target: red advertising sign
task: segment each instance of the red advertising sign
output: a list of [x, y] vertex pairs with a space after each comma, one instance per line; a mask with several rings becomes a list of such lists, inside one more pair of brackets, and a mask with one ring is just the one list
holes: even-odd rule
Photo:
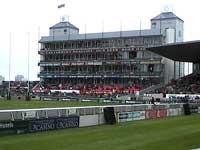
[[156, 119], [157, 117], [157, 110], [148, 110], [150, 111], [146, 111], [146, 119]]
[[163, 109], [165, 110], [158, 110], [157, 113], [157, 117], [159, 118], [163, 118], [167, 116], [167, 110]]

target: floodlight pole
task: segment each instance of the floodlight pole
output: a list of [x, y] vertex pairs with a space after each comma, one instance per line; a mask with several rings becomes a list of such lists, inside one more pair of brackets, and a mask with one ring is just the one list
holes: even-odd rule
[[11, 31], [10, 33], [10, 41], [9, 54], [9, 83], [8, 87], [7, 100], [11, 100], [11, 83], [10, 79], [11, 65], [11, 40], [12, 36], [11, 35]]
[[31, 100], [30, 95], [30, 86], [29, 73], [30, 68], [29, 67], [29, 61], [30, 57], [29, 59], [30, 55], [30, 32], [28, 32], [28, 61], [27, 65], [28, 73], [28, 80], [27, 78], [28, 82], [27, 89], [27, 93], [26, 100], [29, 101]]

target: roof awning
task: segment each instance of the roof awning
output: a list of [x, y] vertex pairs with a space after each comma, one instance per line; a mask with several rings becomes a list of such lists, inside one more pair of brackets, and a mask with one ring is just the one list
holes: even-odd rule
[[175, 61], [187, 62], [200, 63], [200, 41], [190, 41], [188, 42], [184, 42], [169, 44], [164, 45], [155, 47], [150, 47], [146, 49], [150, 51], [151, 51], [160, 55], [166, 57]]

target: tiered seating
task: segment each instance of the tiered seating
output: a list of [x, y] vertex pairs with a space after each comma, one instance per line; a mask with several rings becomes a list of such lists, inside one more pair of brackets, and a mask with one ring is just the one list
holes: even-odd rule
[[159, 90], [159, 92], [169, 93], [180, 94], [195, 94], [200, 93], [200, 74], [198, 73], [194, 73], [184, 77], [177, 80], [172, 80], [170, 84], [169, 84], [165, 87]]

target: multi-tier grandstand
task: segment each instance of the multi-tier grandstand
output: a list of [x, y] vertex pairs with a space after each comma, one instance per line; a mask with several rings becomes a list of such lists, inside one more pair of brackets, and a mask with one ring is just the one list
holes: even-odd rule
[[[41, 82], [4, 82], [0, 87], [1, 94], [3, 96], [8, 86], [12, 96], [18, 96], [18, 100], [8, 101], [0, 100], [0, 135], [31, 133], [56, 130], [69, 129], [60, 131], [43, 134], [38, 134], [41, 138], [35, 138], [37, 134], [31, 135], [23, 135], [16, 138], [0, 137], [2, 142], [0, 144], [2, 148], [19, 147], [22, 149], [28, 145], [32, 149], [37, 149], [42, 147], [44, 149], [79, 149], [117, 149], [191, 149], [199, 147], [199, 142], [198, 138], [200, 134], [199, 130], [200, 98], [200, 84], [199, 72], [200, 68], [199, 53], [200, 41], [183, 42], [183, 21], [171, 12], [166, 12], [159, 15], [151, 20], [151, 29], [147, 30], [129, 31], [107, 32], [86, 34], [79, 34], [79, 29], [68, 22], [61, 22], [50, 28], [50, 36], [40, 38], [41, 48], [39, 52], [41, 58], [39, 65], [41, 70], [39, 74]], [[193, 73], [183, 77], [184, 69], [184, 62], [189, 62], [193, 63]], [[21, 97], [29, 92], [30, 87], [31, 92], [36, 94], [37, 101], [23, 101]], [[124, 96], [124, 99], [115, 99], [96, 96], [96, 94], [106, 94], [121, 93], [116, 95]], [[105, 126], [71, 130], [68, 128], [76, 128], [118, 123], [118, 126]], [[126, 92], [132, 93], [138, 91], [144, 96], [132, 97], [134, 95], [123, 93]], [[82, 95], [77, 96], [75, 100], [67, 94], [76, 92]], [[87, 93], [94, 94], [95, 98], [85, 99]], [[184, 117], [181, 115], [192, 115], [191, 117]], [[124, 123], [132, 120], [134, 123]], [[52, 102], [42, 101], [38, 100], [49, 100]], [[144, 104], [135, 104], [139, 101]]]
[[151, 19], [151, 29], [145, 30], [122, 31], [79, 34], [79, 29], [69, 22], [61, 22], [51, 27], [50, 28], [50, 36], [42, 37], [40, 41], [41, 45], [41, 48], [39, 52], [41, 58], [39, 63], [40, 69], [39, 77], [46, 87], [53, 89], [76, 89], [81, 90], [82, 93], [105, 93], [120, 92], [124, 91], [133, 92], [149, 87], [153, 85], [157, 85], [168, 82], [175, 77], [176, 79], [183, 76], [184, 68], [183, 63], [179, 62], [178, 63], [146, 50], [147, 47], [154, 46], [158, 46], [167, 43], [181, 41], [183, 40], [183, 20], [181, 19], [171, 12], [165, 12]]

